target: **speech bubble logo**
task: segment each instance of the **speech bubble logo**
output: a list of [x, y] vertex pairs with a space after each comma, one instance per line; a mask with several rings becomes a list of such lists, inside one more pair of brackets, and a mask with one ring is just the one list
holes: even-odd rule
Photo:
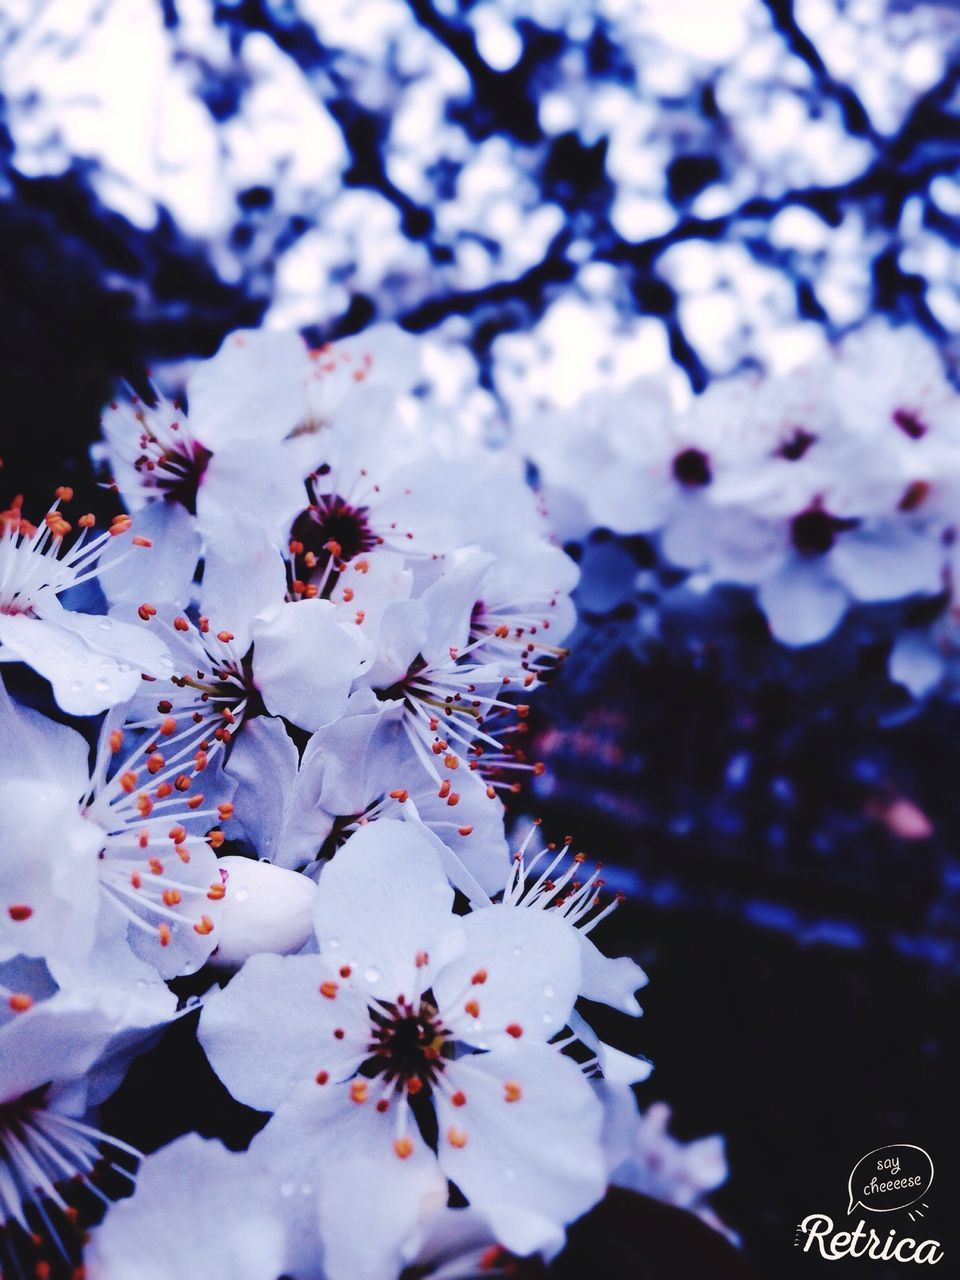
[[934, 1177], [934, 1167], [930, 1155], [921, 1148], [910, 1144], [892, 1144], [867, 1153], [855, 1165], [848, 1180], [849, 1207], [846, 1213], [851, 1214], [857, 1206], [872, 1212], [888, 1212], [906, 1208], [922, 1198], [931, 1187]]

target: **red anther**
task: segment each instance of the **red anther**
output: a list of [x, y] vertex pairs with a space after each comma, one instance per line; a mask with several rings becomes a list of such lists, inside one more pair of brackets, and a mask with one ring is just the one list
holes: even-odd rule
[[218, 806], [218, 813], [221, 821], [226, 821], [234, 814], [234, 805], [228, 801]]
[[144, 603], [139, 606], [138, 611], [139, 616], [144, 622], [149, 621], [151, 617], [155, 616], [157, 612], [156, 608], [150, 604]]
[[406, 802], [408, 798], [408, 791], [404, 789], [396, 789], [388, 793], [389, 797], [402, 804]]
[[24, 922], [30, 918], [33, 913], [33, 909], [29, 906], [25, 904], [16, 904], [8, 907], [8, 914], [12, 921], [17, 922]]
[[186, 803], [189, 810], [197, 810], [203, 803], [205, 798], [203, 793], [198, 793], [190, 797]]
[[518, 1039], [523, 1036], [523, 1029], [518, 1023], [510, 1023], [505, 1029], [506, 1033], [513, 1038]]
[[141, 535], [135, 535], [131, 541], [134, 546], [150, 548], [154, 545], [151, 540]]
[[451, 791], [451, 785], [449, 779], [444, 779], [441, 783], [438, 793], [438, 797], [445, 800]]
[[169, 839], [176, 843], [182, 843], [187, 837], [187, 831], [182, 825], [178, 824], [169, 830], [168, 835]]
[[447, 798], [447, 804], [452, 807], [459, 803], [460, 795], [455, 792], [451, 792]]
[[421, 950], [416, 955], [415, 962], [417, 968], [422, 968], [429, 964], [429, 954], [425, 951]]
[[226, 886], [222, 883], [213, 883], [210, 885], [206, 896], [211, 900], [216, 901], [222, 900], [225, 896], [226, 892]]
[[376, 1106], [377, 1112], [382, 1114], [387, 1112], [389, 1108], [389, 1100], [385, 1098], [382, 1098], [377, 1101]]
[[316, 1073], [315, 1080], [318, 1085], [325, 1085], [329, 1080], [329, 1074], [326, 1070], [322, 1070]]
[[464, 1011], [474, 1018], [478, 1018], [480, 1013], [480, 1007], [478, 1001], [471, 999], [464, 1003]]
[[120, 775], [119, 782], [122, 790], [128, 794], [132, 792], [136, 787], [137, 783], [137, 776], [135, 772], [131, 771], [126, 771]]
[[218, 829], [213, 829], [207, 833], [207, 838], [208, 842], [212, 848], [217, 849], [223, 845], [225, 839], [225, 835], [223, 831]]
[[354, 566], [355, 570], [366, 575], [369, 569], [369, 564], [365, 559], [361, 559], [356, 561]]
[[13, 993], [9, 998], [7, 1003], [12, 1012], [17, 1013], [22, 1013], [28, 1011], [33, 1005], [34, 1001], [28, 994], [22, 993]]
[[161, 946], [165, 947], [169, 946], [172, 936], [170, 928], [166, 923], [161, 923], [158, 927], [159, 940]]
[[202, 915], [199, 923], [193, 925], [193, 928], [196, 933], [202, 936], [210, 935], [214, 928], [213, 922], [208, 915]]
[[152, 857], [148, 859], [148, 865], [152, 874], [159, 876], [163, 874], [164, 870], [163, 864], [157, 857]]
[[206, 634], [209, 632], [210, 626], [209, 618], [205, 616], [200, 616], [198, 620], [199, 628], [202, 634]]
[[464, 1106], [467, 1100], [465, 1093], [462, 1091], [458, 1090], [451, 1096], [450, 1101], [453, 1106], [458, 1108]]
[[190, 861], [190, 854], [187, 848], [183, 844], [178, 844], [173, 848], [176, 854], [183, 864], [188, 864]]
[[472, 825], [458, 827], [458, 834], [463, 837], [471, 835], [474, 829]]
[[342, 593], [342, 599], [344, 603], [350, 603], [353, 599], [355, 594], [352, 588], [348, 587], [344, 587]]
[[173, 791], [172, 785], [168, 782], [160, 783], [155, 790], [155, 795], [157, 799], [163, 799], [171, 795]]
[[501, 680], [501, 685], [506, 686], [512, 683], [511, 677], [507, 676], [503, 676]]
[[339, 559], [342, 554], [342, 547], [340, 543], [333, 539], [329, 539], [324, 545], [324, 549], [331, 554], [335, 559]]
[[167, 716], [161, 723], [159, 730], [160, 734], [164, 736], [169, 736], [175, 732], [176, 728], [176, 720], [171, 716]]
[[108, 741], [111, 751], [115, 754], [119, 752], [122, 747], [124, 739], [123, 731], [119, 729], [115, 729], [110, 733]]
[[236, 722], [236, 718], [232, 711], [228, 708], [224, 707], [221, 712], [222, 717], [225, 722], [232, 725]]
[[183, 616], [176, 616], [173, 622], [174, 628], [179, 632], [187, 632], [190, 628], [189, 622]]
[[338, 991], [338, 983], [328, 980], [319, 985], [319, 993], [328, 999], [335, 999]]
[[351, 1085], [350, 1090], [350, 1096], [352, 1101], [358, 1104], [364, 1103], [368, 1100], [369, 1088], [367, 1082], [363, 1080], [354, 1080]]
[[289, 550], [292, 555], [302, 555], [304, 552], [304, 545], [301, 541], [295, 540], [291, 540], [289, 543]]
[[166, 906], [171, 907], [178, 905], [182, 900], [182, 895], [179, 890], [173, 889], [166, 889], [162, 895], [162, 900]]
[[159, 752], [155, 752], [148, 757], [146, 763], [147, 770], [151, 775], [155, 775], [163, 768], [165, 763], [164, 758]]
[[486, 794], [489, 799], [494, 799], [496, 795], [495, 789], [492, 785], [488, 785], [486, 789]]
[[363, 610], [356, 611], [354, 620], [356, 625], [362, 625], [366, 616]]
[[516, 712], [519, 718], [523, 719], [528, 716], [530, 708], [528, 704], [518, 704], [516, 707]]
[[227, 630], [222, 630], [217, 633], [217, 639], [222, 643], [226, 644], [230, 642], [234, 639], [234, 634]]
[[345, 965], [340, 968], [339, 972], [341, 977], [345, 979], [350, 978], [352, 971], [351, 965]]
[[176, 777], [174, 783], [175, 789], [180, 792], [184, 792], [188, 790], [191, 784], [191, 780], [188, 774], [181, 774]]
[[480, 968], [471, 976], [471, 985], [482, 985], [487, 981], [488, 975], [486, 969]]
[[443, 763], [445, 767], [451, 770], [453, 770], [459, 767], [459, 759], [455, 754], [449, 753], [444, 757]]
[[408, 1079], [406, 1083], [406, 1088], [408, 1095], [413, 1096], [419, 1093], [423, 1087], [423, 1081], [417, 1076], [413, 1076]]

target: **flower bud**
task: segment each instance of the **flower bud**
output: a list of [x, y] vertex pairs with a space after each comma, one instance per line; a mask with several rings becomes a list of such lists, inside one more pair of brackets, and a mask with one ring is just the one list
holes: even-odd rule
[[238, 856], [226, 856], [219, 859], [219, 866], [226, 890], [219, 932], [219, 944], [209, 960], [213, 966], [231, 970], [239, 968], [252, 955], [263, 952], [290, 954], [298, 952], [313, 934], [312, 910], [317, 885], [305, 876], [269, 863]]

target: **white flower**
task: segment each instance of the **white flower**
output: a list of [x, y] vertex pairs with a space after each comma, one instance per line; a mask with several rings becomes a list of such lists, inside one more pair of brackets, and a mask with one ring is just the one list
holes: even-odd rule
[[0, 515], [0, 662], [25, 661], [50, 682], [57, 702], [63, 711], [78, 715], [94, 714], [129, 698], [139, 686], [141, 673], [162, 670], [166, 650], [155, 638], [138, 634], [131, 626], [63, 608], [59, 594], [97, 579], [104, 570], [100, 557], [112, 540], [123, 545], [121, 556], [136, 560], [151, 543], [139, 534], [132, 538], [133, 550], [124, 536], [132, 525], [128, 516], [116, 517], [107, 532], [95, 533], [93, 516], [79, 517], [80, 533], [68, 547], [65, 541], [73, 532], [60, 507], [72, 494], [61, 488], [57, 500], [36, 528], [23, 518], [19, 501]]
[[[160, 749], [166, 725], [159, 725], [157, 740], [146, 740], [122, 757], [123, 733], [108, 720], [101, 731], [93, 770], [89, 767], [87, 742], [73, 730], [13, 704], [0, 686], [0, 730], [11, 747], [0, 770], [0, 818], [5, 856], [0, 865], [0, 958], [21, 954], [46, 958], [57, 978], [89, 960], [101, 929], [101, 912], [117, 913], [129, 927], [129, 945], [167, 977], [198, 968], [215, 944], [214, 929], [224, 891], [215, 856], [203, 831], [232, 814], [230, 802], [215, 803], [196, 788], [200, 768], [166, 764]], [[216, 843], [223, 838], [219, 830], [208, 837]]]
[[707, 1197], [727, 1180], [728, 1173], [723, 1137], [715, 1135], [684, 1144], [669, 1135], [670, 1108], [665, 1103], [652, 1103], [644, 1113], [638, 1110], [635, 1095], [624, 1085], [601, 1087], [606, 1110], [604, 1138], [610, 1164], [611, 1185], [621, 1186], [694, 1213], [710, 1226], [738, 1242], [707, 1204]]
[[[489, 1220], [498, 1240], [521, 1254], [558, 1240], [564, 1226], [602, 1195], [604, 1180], [598, 1145], [598, 1104], [577, 1065], [548, 1043], [566, 1024], [580, 981], [579, 947], [564, 925], [543, 913], [514, 913], [502, 920], [489, 908], [459, 918], [451, 914], [453, 896], [433, 847], [408, 824], [382, 820], [357, 832], [323, 873], [314, 914], [319, 956], [254, 956], [224, 990], [207, 1001], [201, 1019], [200, 1038], [217, 1073], [238, 1100], [276, 1113], [256, 1142], [257, 1150], [281, 1151], [318, 1190], [319, 1227], [329, 1279], [394, 1276], [402, 1243], [422, 1214], [443, 1204], [448, 1177]], [[250, 1053], [254, 1040], [271, 1044], [270, 1055]]]
[[248, 1153], [230, 1152], [221, 1143], [190, 1133], [141, 1161], [136, 1195], [114, 1205], [85, 1250], [85, 1274], [93, 1280], [167, 1280], [201, 1274], [208, 1280], [274, 1280], [286, 1270], [283, 1222], [277, 1202], [281, 1193], [274, 1173]]
[[[301, 477], [293, 456], [277, 446], [302, 421], [307, 360], [305, 346], [297, 334], [266, 331], [239, 331], [228, 335], [215, 357], [197, 364], [187, 381], [188, 412], [160, 397], [150, 406], [138, 400], [111, 403], [101, 419], [116, 486], [130, 510], [140, 513], [140, 521], [157, 548], [155, 575], [164, 585], [163, 599], [184, 606], [189, 599], [198, 558], [228, 552], [235, 515], [252, 513], [275, 539], [280, 541], [304, 498]], [[139, 576], [116, 573], [107, 587], [111, 600], [139, 600], [143, 586]]]
[[[60, 1242], [72, 1228], [68, 1203], [61, 1193], [71, 1180], [78, 1180], [103, 1199], [93, 1180], [95, 1170], [105, 1164], [132, 1181], [129, 1165], [114, 1165], [118, 1152], [135, 1157], [139, 1154], [120, 1140], [106, 1136], [77, 1117], [111, 1090], [118, 1062], [128, 1060], [145, 1031], [169, 1017], [175, 1001], [167, 991], [130, 992], [107, 979], [59, 988], [43, 962], [20, 957], [0, 963], [0, 1226], [4, 1231], [0, 1260], [8, 1244], [16, 1258], [16, 1228], [31, 1236], [40, 1220], [48, 1232], [46, 1246], [66, 1255]], [[103, 1071], [111, 1083], [104, 1089]]]

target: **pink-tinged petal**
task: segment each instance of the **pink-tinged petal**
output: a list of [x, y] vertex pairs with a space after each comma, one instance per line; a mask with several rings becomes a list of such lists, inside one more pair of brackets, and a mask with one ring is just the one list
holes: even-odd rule
[[550, 1245], [558, 1229], [580, 1216], [604, 1194], [606, 1171], [601, 1144], [602, 1106], [575, 1062], [545, 1045], [518, 1044], [509, 1049], [463, 1058], [451, 1064], [447, 1073], [456, 1095], [437, 1095], [439, 1135], [438, 1157], [444, 1170], [473, 1206], [487, 1215], [496, 1238], [513, 1251], [524, 1255]]
[[441, 1016], [460, 1039], [484, 1049], [512, 1043], [545, 1041], [564, 1028], [581, 985], [580, 949], [572, 928], [559, 917], [544, 911], [496, 905], [478, 909], [461, 919], [467, 945], [462, 955], [438, 974], [433, 984]]
[[306, 411], [304, 384], [308, 369], [306, 348], [297, 333], [242, 329], [227, 336], [215, 356], [198, 364], [188, 380], [189, 418], [194, 438], [214, 453], [232, 441], [255, 440], [278, 442], [299, 424]]
[[463, 948], [462, 922], [452, 914], [453, 895], [432, 844], [409, 823], [384, 818], [361, 828], [349, 839], [322, 872], [314, 917], [321, 952], [332, 965], [350, 964], [355, 981], [364, 985], [371, 996], [393, 1002], [402, 994], [409, 1001], [432, 984], [433, 976]]
[[446, 1203], [447, 1187], [435, 1157], [422, 1140], [409, 1112], [402, 1131], [394, 1102], [384, 1114], [376, 1110], [377, 1084], [372, 1080], [364, 1102], [354, 1101], [350, 1085], [303, 1086], [257, 1137], [250, 1149], [273, 1166], [276, 1159], [293, 1180], [315, 1186], [325, 1280], [395, 1280], [403, 1266], [402, 1245], [419, 1221]]
[[254, 676], [268, 710], [309, 731], [314, 731], [341, 715], [346, 705], [351, 683], [360, 670], [363, 654], [362, 639], [338, 624], [335, 607], [328, 601], [312, 599], [283, 605], [271, 618], [254, 623]]
[[299, 1083], [314, 1082], [323, 1074], [330, 1083], [350, 1077], [367, 1055], [370, 1024], [365, 1005], [346, 985], [329, 986], [329, 969], [316, 955], [292, 956], [254, 955], [223, 989], [205, 999], [197, 1035], [216, 1074], [238, 1101], [261, 1110], [276, 1110]]

